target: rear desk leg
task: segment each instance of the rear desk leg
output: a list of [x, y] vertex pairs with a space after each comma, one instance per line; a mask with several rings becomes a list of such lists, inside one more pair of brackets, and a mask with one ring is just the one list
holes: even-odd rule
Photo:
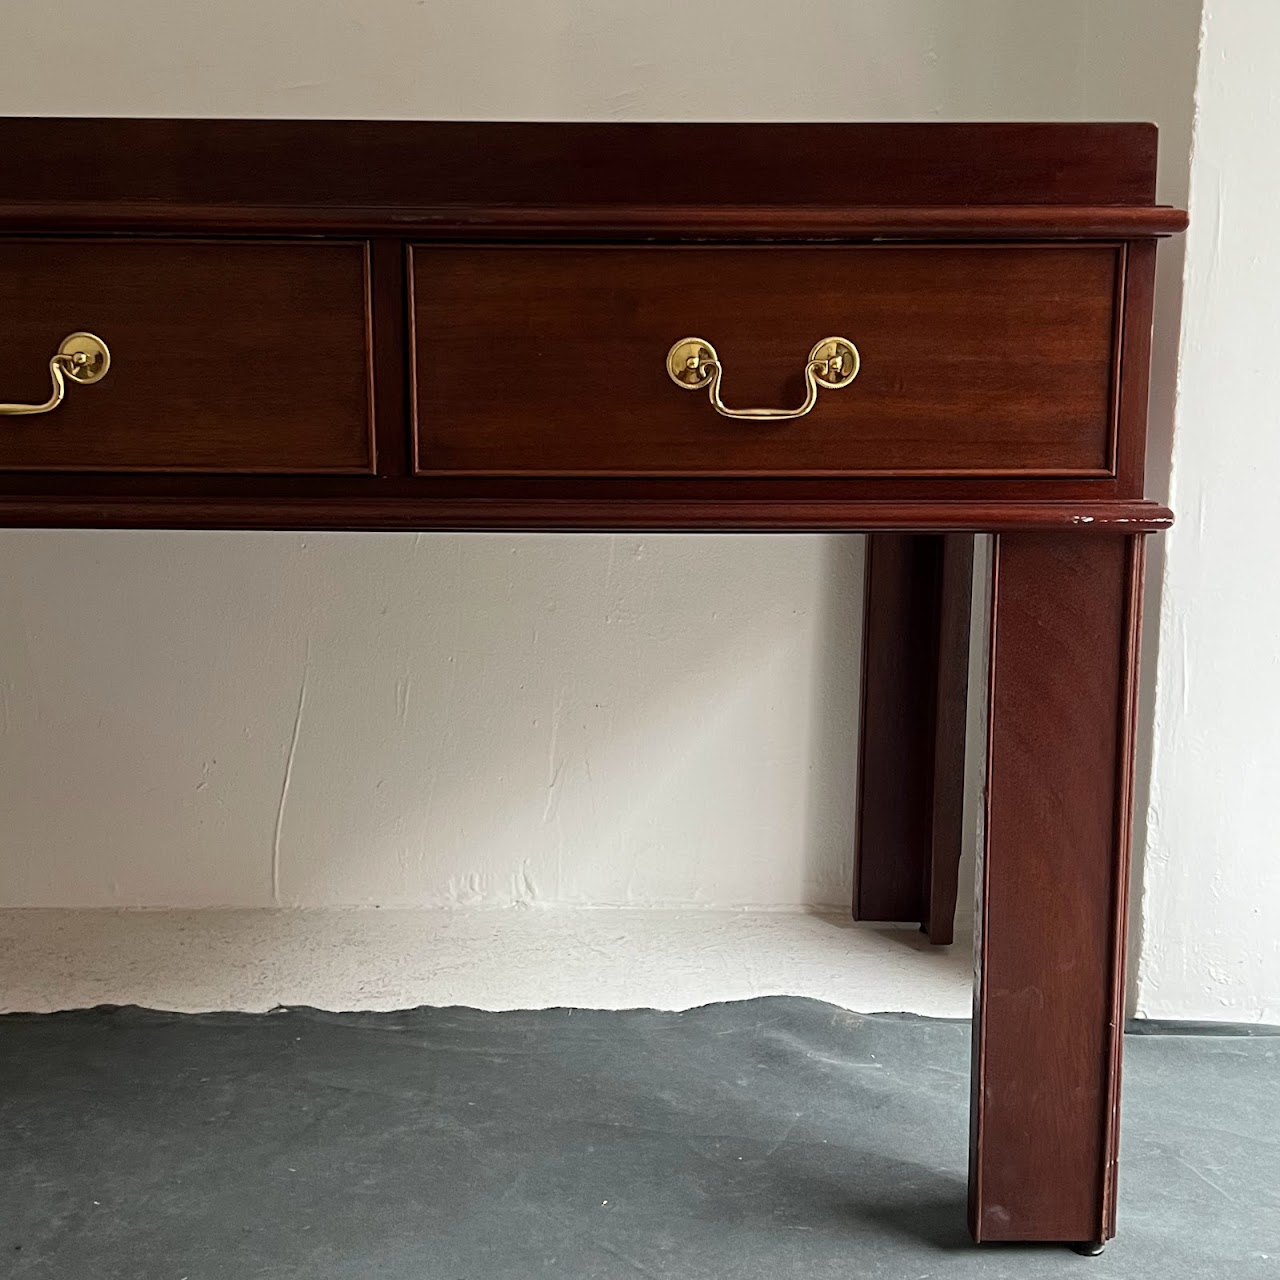
[[877, 534], [868, 536], [863, 656], [862, 744], [859, 777], [858, 856], [852, 913], [859, 920], [917, 921], [936, 945], [952, 942], [961, 849], [967, 683], [974, 537], [966, 534]]
[[975, 999], [970, 1165], [970, 1230], [977, 1241], [1063, 1241], [1097, 1245], [1114, 1235], [1126, 914], [1143, 542], [1142, 536], [1030, 532], [998, 535], [994, 549], [986, 852], [980, 876], [979, 971]]

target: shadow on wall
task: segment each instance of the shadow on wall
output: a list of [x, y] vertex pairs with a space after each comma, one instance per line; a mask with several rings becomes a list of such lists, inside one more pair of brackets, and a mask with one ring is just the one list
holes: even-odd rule
[[821, 585], [815, 617], [809, 782], [806, 810], [806, 880], [823, 896], [816, 906], [834, 903], [843, 910], [850, 910], [856, 850], [857, 775], [860, 733], [862, 657], [866, 539], [859, 535], [831, 535], [820, 539]]

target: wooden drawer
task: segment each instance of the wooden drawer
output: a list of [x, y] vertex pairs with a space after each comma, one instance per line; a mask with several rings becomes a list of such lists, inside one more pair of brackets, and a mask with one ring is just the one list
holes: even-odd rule
[[[415, 247], [411, 252], [416, 468], [419, 474], [701, 475], [1003, 475], [1101, 477], [1114, 474], [1116, 357], [1124, 248], [1105, 244], [806, 247]], [[807, 417], [770, 422], [733, 420], [716, 414], [705, 390], [685, 392], [669, 378], [664, 361], [674, 341], [695, 335], [713, 343], [723, 367], [722, 399], [730, 407], [795, 407], [805, 396], [804, 367], [812, 345], [829, 335], [850, 338], [861, 354], [861, 370], [852, 384], [822, 392]]]
[[93, 386], [70, 386], [62, 405], [45, 415], [0, 418], [0, 470], [270, 473], [363, 473], [374, 469], [367, 254], [364, 243], [141, 240], [0, 241], [0, 402], [41, 403], [50, 396], [49, 361], [64, 336], [86, 330], [104, 339], [112, 356], [108, 375]]

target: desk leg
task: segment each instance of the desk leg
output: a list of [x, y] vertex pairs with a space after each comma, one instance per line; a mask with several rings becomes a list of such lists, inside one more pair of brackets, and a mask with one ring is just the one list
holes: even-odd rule
[[934, 944], [952, 943], [961, 847], [967, 683], [974, 538], [968, 534], [877, 534], [868, 536], [863, 649], [862, 741], [859, 773], [858, 850], [852, 914], [859, 920], [919, 921]]
[[994, 550], [987, 844], [980, 877], [981, 917], [975, 1011], [970, 1163], [970, 1228], [976, 1240], [1101, 1242], [1113, 1235], [1136, 682], [1143, 537], [1082, 533], [999, 534]]

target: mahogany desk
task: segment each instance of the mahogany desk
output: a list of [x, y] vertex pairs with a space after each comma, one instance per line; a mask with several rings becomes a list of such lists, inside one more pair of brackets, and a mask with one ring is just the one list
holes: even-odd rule
[[1150, 125], [548, 125], [4, 119], [0, 127], [0, 525], [252, 529], [864, 531], [870, 534], [860, 865], [854, 908], [864, 918], [919, 918], [935, 939], [950, 938], [963, 758], [964, 656], [973, 534], [994, 533], [986, 832], [974, 1025], [970, 1214], [975, 1239], [1102, 1242], [1113, 1234], [1137, 650], [1144, 540], [1171, 516], [1142, 495], [1155, 238], [1184, 228], [1183, 213], [1154, 205], [1156, 130]]

